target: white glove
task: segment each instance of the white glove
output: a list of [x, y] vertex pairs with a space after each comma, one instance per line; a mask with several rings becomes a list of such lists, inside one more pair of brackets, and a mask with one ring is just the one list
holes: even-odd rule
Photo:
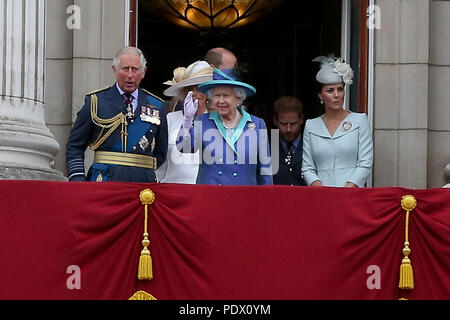
[[190, 91], [189, 91], [184, 101], [184, 121], [183, 126], [185, 134], [186, 135], [189, 131], [191, 129], [193, 120], [198, 109], [198, 100], [197, 98], [194, 102], [192, 98], [194, 92]]

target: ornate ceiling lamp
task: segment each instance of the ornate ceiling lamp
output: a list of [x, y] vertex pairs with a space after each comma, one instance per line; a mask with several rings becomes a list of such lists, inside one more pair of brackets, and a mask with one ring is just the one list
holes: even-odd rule
[[147, 0], [145, 3], [150, 9], [154, 13], [162, 16], [173, 23], [183, 27], [200, 30], [235, 28], [252, 22], [271, 11], [280, 4], [283, 0]]

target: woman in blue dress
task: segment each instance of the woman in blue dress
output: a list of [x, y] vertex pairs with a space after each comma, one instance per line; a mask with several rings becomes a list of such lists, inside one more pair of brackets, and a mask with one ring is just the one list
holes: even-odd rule
[[264, 120], [246, 112], [242, 106], [243, 101], [249, 96], [255, 94], [256, 90], [253, 86], [237, 80], [232, 69], [220, 70], [215, 67], [212, 81], [202, 83], [197, 87], [200, 92], [207, 93], [214, 110], [206, 114], [201, 114], [193, 121], [198, 105], [197, 101], [192, 99], [192, 95], [188, 94], [184, 102], [184, 120], [177, 139], [177, 149], [182, 152], [190, 153], [200, 150], [201, 158], [196, 184], [234, 185], [272, 185], [272, 172], [267, 130]]
[[353, 72], [349, 65], [336, 58], [327, 58], [322, 56], [312, 60], [321, 63], [321, 67], [316, 76], [319, 87], [318, 97], [326, 112], [319, 117], [307, 120], [305, 125], [303, 141], [302, 175], [308, 186], [356, 187], [364, 187], [372, 170], [373, 158], [373, 146], [372, 135], [366, 113], [356, 113], [343, 109], [345, 93], [345, 85], [352, 85]]

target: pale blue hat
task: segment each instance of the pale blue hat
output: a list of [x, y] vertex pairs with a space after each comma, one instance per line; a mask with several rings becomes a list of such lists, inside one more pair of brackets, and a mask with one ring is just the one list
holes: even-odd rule
[[311, 61], [321, 63], [321, 67], [316, 76], [316, 79], [319, 83], [327, 85], [330, 84], [343, 83], [349, 85], [353, 83], [352, 79], [354, 74], [352, 69], [349, 64], [344, 63], [342, 59], [338, 58], [331, 58], [320, 56]]

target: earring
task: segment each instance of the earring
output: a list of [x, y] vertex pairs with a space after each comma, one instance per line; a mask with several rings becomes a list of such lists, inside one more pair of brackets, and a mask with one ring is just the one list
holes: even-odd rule
[[213, 109], [213, 105], [209, 99], [207, 99], [206, 102], [206, 108], [208, 112], [211, 112]]
[[323, 105], [324, 103], [324, 102], [321, 98], [320, 100], [320, 104]]

